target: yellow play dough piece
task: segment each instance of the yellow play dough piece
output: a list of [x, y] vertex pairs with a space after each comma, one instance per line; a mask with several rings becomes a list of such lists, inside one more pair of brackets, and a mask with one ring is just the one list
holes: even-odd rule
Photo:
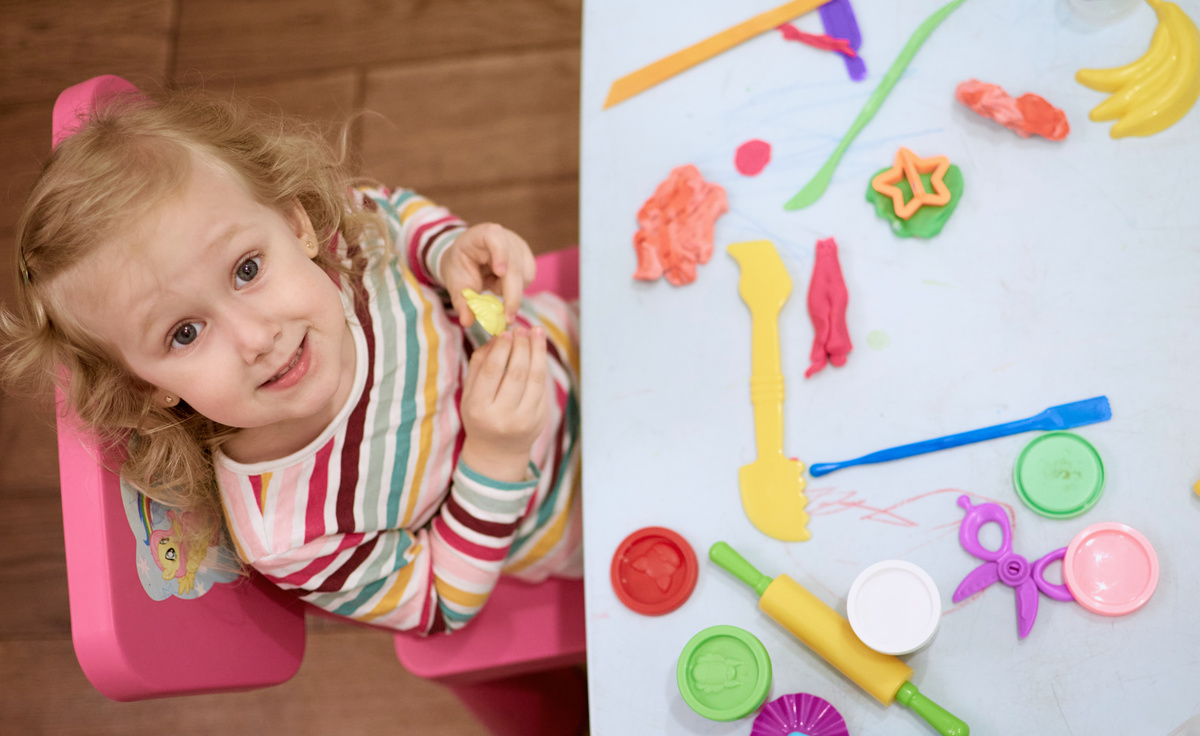
[[483, 328], [491, 335], [496, 335], [502, 332], [507, 328], [507, 324], [502, 301], [493, 294], [480, 294], [470, 289], [464, 289], [462, 293], [466, 299], [468, 305]]
[[608, 108], [621, 102], [753, 37], [777, 27], [817, 8], [829, 0], [793, 0], [774, 9], [763, 13], [616, 80], [611, 87], [603, 108]]

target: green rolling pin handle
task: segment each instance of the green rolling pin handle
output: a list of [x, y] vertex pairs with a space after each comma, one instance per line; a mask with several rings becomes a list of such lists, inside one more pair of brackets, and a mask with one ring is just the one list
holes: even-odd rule
[[919, 692], [916, 686], [909, 682], [905, 682], [895, 694], [895, 700], [908, 707], [925, 720], [942, 736], [969, 736], [970, 730], [968, 725]]
[[759, 572], [756, 568], [725, 542], [721, 541], [715, 543], [710, 547], [709, 556], [711, 560], [754, 589], [760, 597], [772, 582], [771, 578]]

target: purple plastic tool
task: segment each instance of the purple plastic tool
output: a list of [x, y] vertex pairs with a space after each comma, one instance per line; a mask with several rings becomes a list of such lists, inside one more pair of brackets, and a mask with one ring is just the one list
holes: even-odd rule
[[794, 693], [781, 696], [763, 706], [753, 724], [750, 736], [791, 736], [796, 733], [808, 736], [850, 736], [844, 719], [834, 706], [822, 698], [808, 693]]
[[[818, 8], [820, 16], [826, 34], [832, 37], [847, 39], [851, 48], [857, 52], [861, 45], [861, 35], [850, 0], [831, 0]], [[855, 57], [843, 56], [850, 78], [854, 81], [860, 81], [866, 78], [867, 71], [863, 59], [859, 55]]]
[[[1045, 569], [1050, 563], [1065, 556], [1067, 547], [1052, 551], [1031, 564], [1022, 556], [1012, 551], [1012, 532], [1008, 516], [1001, 506], [995, 503], [971, 504], [968, 496], [962, 494], [956, 502], [967, 512], [959, 529], [959, 542], [970, 555], [986, 561], [966, 576], [953, 594], [952, 600], [957, 603], [999, 581], [1015, 589], [1019, 638], [1026, 638], [1033, 625], [1038, 611], [1038, 590], [1057, 601], [1070, 602], [1075, 600], [1067, 586], [1049, 582], [1044, 578]], [[990, 521], [1001, 525], [1002, 541], [999, 550], [989, 550], [979, 542], [978, 534], [981, 527]]]

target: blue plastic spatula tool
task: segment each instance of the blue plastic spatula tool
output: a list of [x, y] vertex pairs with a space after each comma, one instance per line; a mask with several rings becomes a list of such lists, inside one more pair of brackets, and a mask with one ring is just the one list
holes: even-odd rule
[[1025, 432], [1039, 430], [1063, 430], [1109, 420], [1111, 416], [1111, 409], [1106, 395], [1062, 405], [1051, 407], [1034, 416], [1025, 419], [882, 450], [854, 459], [832, 463], [818, 463], [810, 465], [809, 472], [815, 478], [845, 467], [883, 462]]

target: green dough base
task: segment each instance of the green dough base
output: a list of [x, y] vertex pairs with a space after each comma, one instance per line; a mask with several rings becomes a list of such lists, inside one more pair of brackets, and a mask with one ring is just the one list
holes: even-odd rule
[[[964, 180], [960, 170], [957, 166], [951, 164], [943, 180], [952, 195], [950, 201], [944, 206], [922, 206], [906, 221], [895, 214], [892, 198], [876, 192], [868, 181], [866, 200], [873, 204], [877, 215], [887, 221], [895, 234], [900, 237], [931, 238], [939, 234], [953, 213], [962, 195]], [[906, 180], [901, 180], [897, 185], [904, 194], [905, 201], [909, 200], [913, 194]], [[920, 174], [922, 181], [927, 191], [932, 191], [931, 178], [929, 174]], [[890, 166], [877, 171], [871, 178], [889, 170]]]

